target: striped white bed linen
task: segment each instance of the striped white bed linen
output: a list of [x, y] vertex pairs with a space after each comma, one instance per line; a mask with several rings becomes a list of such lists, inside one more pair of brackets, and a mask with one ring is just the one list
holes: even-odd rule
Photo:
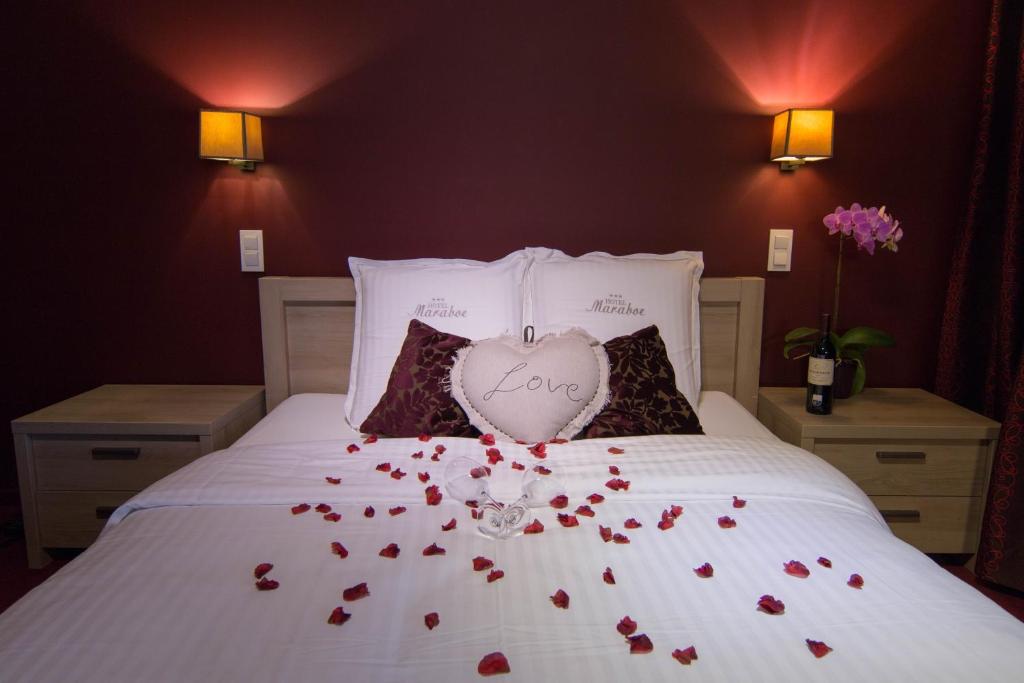
[[[448, 500], [428, 508], [415, 472], [428, 471], [438, 484], [446, 461], [462, 454], [483, 458], [484, 447], [469, 439], [383, 440], [348, 455], [344, 441], [238, 447], [207, 456], [151, 487], [124, 506], [95, 546], [0, 616], [0, 680], [195, 681], [474, 681], [481, 656], [500, 649], [512, 665], [505, 681], [566, 681], [1015, 680], [1024, 667], [1024, 625], [891, 534], [863, 494], [828, 464], [803, 451], [769, 439], [661, 436], [552, 445], [545, 463], [567, 484], [571, 512], [592, 491], [607, 496], [577, 528], [560, 528], [550, 507], [537, 512], [547, 531], [502, 542], [476, 535], [466, 508]], [[522, 446], [498, 444], [507, 460], [494, 468], [492, 486], [499, 498], [514, 498], [521, 475], [508, 467], [513, 458], [531, 466], [537, 462]], [[344, 606], [354, 617], [342, 627], [325, 623], [345, 587], [366, 581], [372, 596]], [[654, 653], [633, 656], [614, 627], [627, 614], [654, 643]], [[280, 589], [262, 594], [253, 588], [252, 570], [259, 562], [273, 562]], [[301, 502], [333, 504], [344, 520], [331, 524], [313, 511], [293, 517], [288, 506]], [[470, 566], [474, 555], [490, 557], [507, 576], [491, 585]], [[759, 596], [768, 593], [786, 602], [786, 614], [772, 617], [755, 610]], [[674, 502], [686, 508], [673, 530], [656, 529], [661, 510]], [[604, 544], [596, 531], [599, 522], [631, 537], [630, 545]], [[630, 491], [613, 492], [604, 487], [611, 463], [620, 467]], [[687, 669], [671, 658], [672, 649], [695, 645], [700, 658]], [[835, 650], [819, 661], [808, 651], [805, 638], [824, 641]], [[784, 574], [783, 562], [795, 559], [811, 568], [809, 579]], [[397, 482], [374, 467], [387, 460], [411, 475]], [[569, 610], [555, 609], [548, 597], [561, 587], [572, 597]], [[397, 560], [380, 558], [377, 551], [392, 541], [403, 549]], [[448, 550], [445, 556], [423, 557], [420, 550], [434, 541]], [[352, 554], [343, 561], [330, 553], [329, 543], [340, 540]], [[691, 570], [707, 561], [714, 565], [714, 578], [700, 579]], [[441, 625], [428, 632], [422, 616], [438, 611]], [[736, 529], [721, 529], [715, 521], [723, 514], [737, 519]], [[437, 442], [448, 448], [438, 464], [427, 459]], [[862, 591], [845, 585], [854, 571], [866, 580]], [[642, 521], [643, 529], [624, 530], [621, 523], [630, 516]], [[615, 571], [616, 586], [600, 580], [606, 565]], [[404, 515], [389, 517], [386, 506], [407, 505]], [[459, 528], [443, 533], [439, 525], [455, 516]], [[733, 494], [749, 501], [743, 510], [731, 507]], [[814, 563], [820, 554], [833, 560], [832, 570]], [[361, 515], [367, 503], [377, 507], [373, 520]], [[327, 474], [344, 478], [340, 487], [325, 483]], [[621, 456], [607, 453], [611, 444], [626, 449]], [[428, 457], [414, 461], [409, 454], [422, 449]]]

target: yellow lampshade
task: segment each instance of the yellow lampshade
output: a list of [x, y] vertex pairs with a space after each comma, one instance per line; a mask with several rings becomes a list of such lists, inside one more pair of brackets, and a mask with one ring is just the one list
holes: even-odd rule
[[199, 158], [223, 160], [240, 165], [250, 171], [253, 167], [253, 162], [264, 160], [262, 137], [261, 117], [241, 111], [200, 110]]
[[774, 118], [771, 152], [771, 161], [782, 162], [782, 170], [792, 170], [808, 161], [816, 161], [832, 157], [834, 114], [833, 110], [821, 109], [789, 109], [778, 114]]

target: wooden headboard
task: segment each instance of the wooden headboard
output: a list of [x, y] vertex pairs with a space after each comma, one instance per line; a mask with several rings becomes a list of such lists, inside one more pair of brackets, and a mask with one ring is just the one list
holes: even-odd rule
[[[354, 328], [355, 290], [352, 278], [343, 277], [262, 277], [259, 284], [267, 410], [271, 409], [291, 394], [308, 392], [343, 393], [347, 390]], [[764, 280], [758, 277], [703, 278], [700, 291], [702, 389], [723, 391], [730, 394], [752, 413], [756, 415], [760, 357]]]

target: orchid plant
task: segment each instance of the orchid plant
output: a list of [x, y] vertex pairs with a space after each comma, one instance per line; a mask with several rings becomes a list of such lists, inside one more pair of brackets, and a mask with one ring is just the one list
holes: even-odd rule
[[[853, 327], [840, 336], [835, 332], [838, 328], [843, 249], [846, 241], [852, 239], [859, 250], [873, 255], [877, 246], [895, 253], [903, 236], [903, 231], [898, 221], [882, 207], [863, 208], [859, 203], [854, 203], [847, 209], [840, 205], [832, 212], [823, 217], [822, 221], [830, 235], [838, 235], [839, 242], [833, 303], [831, 339], [837, 350], [837, 362], [850, 361], [855, 364], [852, 393], [857, 394], [863, 389], [866, 378], [864, 355], [868, 348], [892, 346], [895, 342], [891, 335], [871, 327]], [[794, 349], [812, 346], [821, 332], [816, 328], [798, 327], [785, 335], [784, 357], [788, 358]], [[807, 356], [807, 351], [795, 358]]]

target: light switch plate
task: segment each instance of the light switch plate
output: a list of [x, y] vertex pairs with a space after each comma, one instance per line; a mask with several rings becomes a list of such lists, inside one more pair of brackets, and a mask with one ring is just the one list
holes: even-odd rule
[[240, 230], [239, 235], [241, 266], [242, 272], [264, 272], [264, 259], [263, 236], [262, 230]]
[[776, 271], [790, 271], [792, 263], [793, 233], [793, 229], [771, 229], [770, 233], [767, 266], [767, 270], [771, 272]]

